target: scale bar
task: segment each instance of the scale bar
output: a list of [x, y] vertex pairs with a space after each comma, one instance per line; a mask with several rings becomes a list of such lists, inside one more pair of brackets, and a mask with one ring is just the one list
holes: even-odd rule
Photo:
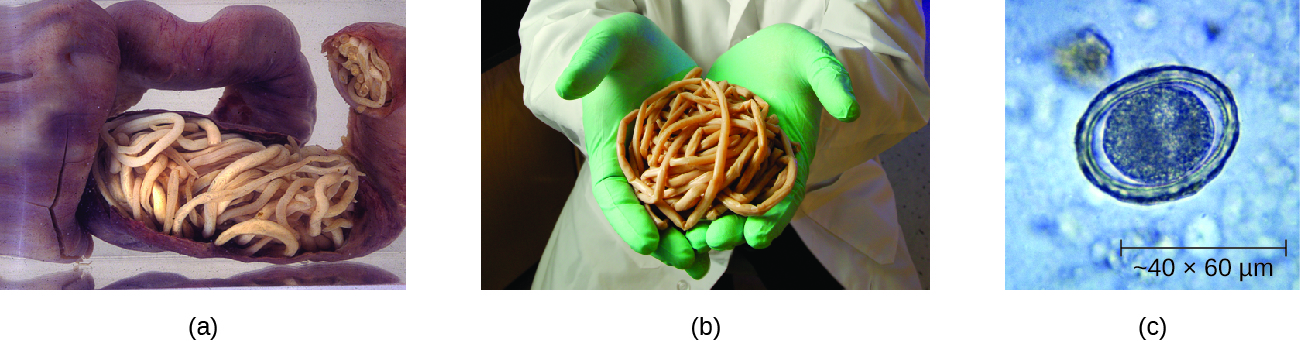
[[1123, 250], [1130, 249], [1134, 249], [1141, 250], [1148, 249], [1167, 250], [1171, 249], [1180, 250], [1186, 249], [1207, 250], [1220, 250], [1237, 249], [1252, 250], [1250, 249], [1262, 250], [1279, 249], [1284, 251], [1284, 256], [1289, 256], [1289, 241], [1284, 239], [1284, 246], [1278, 247], [1127, 247], [1123, 246], [1121, 238], [1120, 243], [1120, 256], [1123, 257]]

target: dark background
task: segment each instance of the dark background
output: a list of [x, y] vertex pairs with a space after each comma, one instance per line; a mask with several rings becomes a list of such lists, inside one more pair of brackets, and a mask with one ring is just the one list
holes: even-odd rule
[[482, 71], [486, 71], [512, 57], [520, 52], [520, 44], [518, 34], [519, 25], [528, 5], [528, 1], [497, 1], [484, 4], [484, 16], [482, 20], [483, 30], [481, 38], [482, 50]]

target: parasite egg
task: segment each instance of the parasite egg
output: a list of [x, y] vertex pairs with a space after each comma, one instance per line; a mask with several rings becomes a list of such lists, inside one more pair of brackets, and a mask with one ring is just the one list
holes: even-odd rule
[[1220, 172], [1238, 140], [1239, 126], [1235, 102], [1229, 89], [1210, 74], [1197, 69], [1181, 66], [1159, 66], [1138, 71], [1110, 85], [1095, 97], [1078, 123], [1075, 141], [1078, 161], [1083, 172], [1089, 181], [1104, 192], [1122, 201], [1139, 204], [1151, 204], [1175, 200], [1195, 194]]

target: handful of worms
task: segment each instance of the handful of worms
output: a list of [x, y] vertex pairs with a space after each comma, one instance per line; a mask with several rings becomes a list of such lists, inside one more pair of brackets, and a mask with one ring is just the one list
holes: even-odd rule
[[768, 114], [769, 105], [744, 87], [701, 78], [702, 69], [697, 67], [688, 72], [683, 80], [674, 82], [652, 95], [622, 120], [617, 133], [618, 157], [621, 169], [658, 228], [667, 228], [670, 223], [684, 231], [694, 228], [701, 219], [714, 220], [730, 212], [746, 216], [762, 215], [782, 200], [792, 189], [797, 173], [798, 144], [793, 144], [779, 126], [778, 118]]

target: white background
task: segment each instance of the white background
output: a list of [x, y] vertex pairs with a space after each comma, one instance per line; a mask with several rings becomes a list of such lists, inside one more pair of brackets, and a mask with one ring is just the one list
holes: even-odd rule
[[1138, 332], [1141, 317], [1164, 317], [1169, 327], [1165, 341], [1297, 340], [1300, 336], [1296, 291], [1004, 291], [1004, 272], [1034, 272], [1038, 270], [1003, 270], [1003, 14], [1001, 1], [937, 1], [932, 8], [932, 166], [931, 291], [893, 292], [846, 291], [732, 292], [609, 291], [601, 292], [512, 292], [479, 290], [479, 214], [479, 169], [479, 109], [474, 106], [478, 43], [479, 5], [455, 1], [414, 1], [408, 4], [409, 21], [408, 76], [411, 91], [409, 133], [409, 241], [407, 291], [239, 291], [203, 292], [181, 291], [0, 293], [0, 335], [25, 337], [11, 340], [186, 340], [185, 327], [192, 316], [213, 316], [219, 321], [218, 341], [289, 339], [301, 341], [472, 340], [601, 340], [690, 341], [690, 321], [697, 316], [718, 317], [722, 326], [719, 341], [789, 340], [1050, 341], [1141, 341]]

